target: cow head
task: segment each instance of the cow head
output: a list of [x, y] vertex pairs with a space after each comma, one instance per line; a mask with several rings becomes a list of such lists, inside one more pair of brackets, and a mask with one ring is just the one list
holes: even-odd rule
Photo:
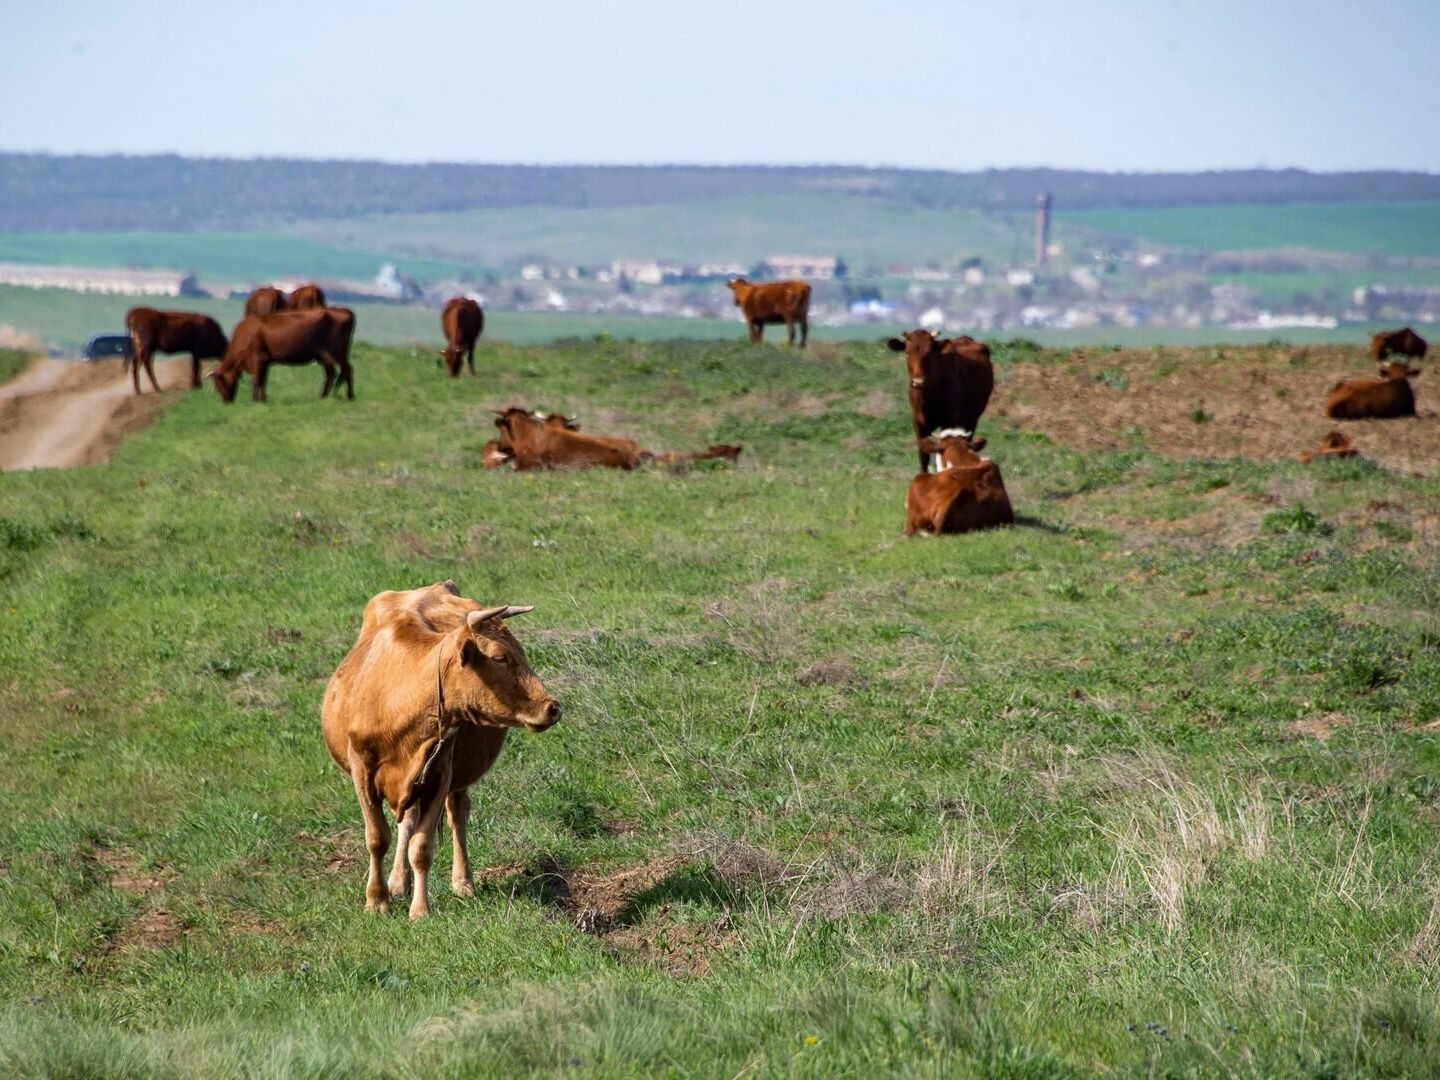
[[212, 372], [208, 376], [212, 381], [222, 401], [226, 403], [233, 403], [235, 399], [239, 381], [239, 368], [228, 369], [223, 362], [218, 369]]
[[1417, 377], [1421, 374], [1421, 369], [1411, 367], [1404, 361], [1392, 361], [1379, 366], [1379, 377], [1394, 380], [1404, 380]]
[[495, 410], [496, 417], [494, 422], [499, 432], [498, 442], [501, 449], [512, 453], [514, 449], [514, 437], [518, 432], [540, 424], [527, 409], [513, 406], [503, 410]]
[[513, 461], [513, 453], [501, 447], [499, 440], [489, 440], [482, 449], [482, 464], [487, 468], [496, 468]]
[[986, 439], [953, 431], [937, 432], [918, 441], [918, 447], [923, 452], [937, 457], [936, 472], [957, 468], [972, 468], [986, 463], [988, 459], [981, 457], [978, 452], [986, 446]]
[[458, 375], [460, 371], [462, 362], [462, 351], [458, 346], [448, 345], [438, 353], [451, 375]]
[[751, 284], [744, 276], [731, 279], [726, 286], [732, 291], [735, 306], [742, 306], [744, 298], [748, 295], [751, 288]]
[[469, 611], [462, 626], [456, 632], [458, 637], [457, 662], [450, 669], [444, 686], [447, 705], [463, 709], [479, 718], [479, 723], [501, 727], [522, 727], [535, 732], [544, 731], [559, 721], [563, 708], [548, 692], [529, 664], [523, 649], [501, 620], [534, 610], [531, 606], [500, 605], [496, 607]]
[[918, 389], [924, 385], [925, 364], [930, 357], [939, 353], [945, 342], [928, 331], [920, 329], [908, 332], [903, 339], [893, 337], [887, 341], [887, 346], [892, 351], [905, 354], [911, 386]]

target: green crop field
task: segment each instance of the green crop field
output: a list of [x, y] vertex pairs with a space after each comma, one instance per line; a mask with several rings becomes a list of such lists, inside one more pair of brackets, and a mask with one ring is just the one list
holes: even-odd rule
[[[480, 378], [440, 379], [422, 350], [357, 347], [357, 402], [318, 401], [318, 370], [277, 371], [266, 407], [188, 393], [104, 467], [0, 476], [0, 1071], [13, 1076], [770, 1076], [1434, 1076], [1439, 1045], [1440, 867], [1435, 858], [1440, 756], [1440, 484], [1372, 463], [1170, 459], [1145, 447], [1080, 452], [1005, 420], [1006, 387], [1028, 368], [1081, 363], [1065, 354], [1002, 347], [988, 436], [1021, 520], [1015, 528], [961, 537], [905, 539], [901, 504], [914, 464], [902, 374], [878, 343], [822, 344], [804, 355], [740, 344], [599, 342], [545, 347], [481, 346]], [[567, 714], [545, 735], [515, 735], [477, 795], [471, 843], [479, 896], [450, 897], [443, 837], [431, 920], [365, 915], [360, 813], [318, 736], [320, 697], [373, 592], [448, 579], [479, 600], [537, 605], [511, 625]], [[654, 449], [743, 442], [739, 468], [528, 475], [479, 467], [493, 407], [514, 402], [578, 413], [590, 431], [630, 434]], [[1229, 350], [1225, 362], [1299, 372], [1289, 349]], [[1168, 348], [1152, 377], [1216, 360]]]
[[[382, 264], [394, 258], [383, 250], [360, 250], [327, 246], [292, 234], [253, 232], [74, 232], [68, 233], [0, 232], [0, 261], [66, 265], [147, 267], [192, 271], [204, 278], [241, 282], [264, 281], [289, 275], [345, 278], [368, 280], [374, 278]], [[473, 275], [485, 267], [478, 261], [454, 261], [408, 258], [404, 270], [427, 280], [460, 274]]]
[[1359, 203], [1205, 206], [1141, 209], [1056, 210], [1056, 221], [1119, 236], [1138, 236], [1157, 243], [1212, 250], [1239, 250], [1294, 248], [1398, 256], [1440, 256], [1440, 202]]
[[295, 225], [297, 234], [326, 246], [409, 253], [422, 258], [455, 260], [482, 259], [493, 265], [534, 258], [601, 266], [619, 258], [656, 258], [686, 261], [735, 261], [748, 266], [776, 252], [840, 255], [857, 271], [898, 262], [918, 264], [977, 256], [1003, 264], [1024, 261], [1031, 247], [1032, 216], [963, 209], [930, 210], [865, 197], [815, 193], [804, 195], [770, 195], [645, 206], [563, 209], [538, 207], [320, 220]]

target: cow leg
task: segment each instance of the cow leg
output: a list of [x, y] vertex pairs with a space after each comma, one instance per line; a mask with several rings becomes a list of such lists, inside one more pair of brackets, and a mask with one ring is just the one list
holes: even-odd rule
[[808, 315], [801, 318], [799, 323], [801, 332], [800, 348], [804, 349], [808, 342]]
[[439, 777], [433, 789], [436, 793], [423, 804], [412, 807], [413, 825], [408, 847], [410, 865], [413, 875], [414, 891], [409, 912], [411, 920], [430, 915], [428, 891], [428, 873], [433, 860], [433, 846], [441, 812], [447, 802], [442, 792], [448, 793], [452, 771], [450, 755], [446, 754]]
[[787, 345], [793, 348], [795, 344], [796, 330], [796, 324], [794, 319], [787, 317], [786, 321], [787, 335]]
[[266, 384], [268, 377], [268, 363], [262, 361], [251, 371], [252, 383], [252, 400], [256, 402], [266, 402]]
[[473, 377], [475, 374], [474, 358], [475, 356], [475, 346], [473, 342], [468, 351], [467, 358], [469, 372]]
[[461, 897], [475, 897], [475, 891], [468, 856], [466, 832], [471, 806], [468, 789], [460, 789], [449, 794], [446, 800], [447, 818], [453, 835], [452, 892]]
[[321, 394], [322, 399], [328, 397], [336, 380], [337, 375], [336, 366], [327, 358], [320, 361], [324, 372], [324, 377]]
[[389, 890], [393, 898], [403, 897], [408, 891], [411, 883], [408, 859], [408, 848], [413, 829], [413, 815], [408, 814], [399, 824], [394, 861], [388, 883]]
[[347, 359], [341, 362], [341, 373], [345, 382], [347, 394], [347, 400], [353, 401], [355, 397], [353, 374], [353, 367]]
[[348, 755], [349, 768], [365, 822], [366, 845], [369, 855], [369, 863], [366, 888], [366, 911], [388, 912], [390, 896], [382, 874], [383, 861], [390, 837], [382, 806], [373, 786], [373, 776], [352, 748]]
[[191, 389], [197, 389], [201, 388], [201, 362], [198, 356], [192, 353], [191, 355], [192, 367], [192, 376]]
[[137, 349], [132, 359], [130, 364], [134, 387], [134, 392], [137, 396], [142, 393], [140, 383], [140, 371], [142, 364], [146, 362], [145, 358], [147, 354], [146, 350], [142, 347]]
[[760, 343], [763, 339], [763, 324], [756, 320], [752, 320], [750, 324], [749, 333], [751, 343]]
[[918, 450], [919, 465], [919, 469], [922, 473], [926, 473], [930, 472], [931, 459], [932, 455], [928, 455], [924, 450]]

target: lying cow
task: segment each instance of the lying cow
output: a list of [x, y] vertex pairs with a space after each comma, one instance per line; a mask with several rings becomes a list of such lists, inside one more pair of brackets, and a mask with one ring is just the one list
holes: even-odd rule
[[1385, 361], [1390, 355], [1398, 355], [1419, 360], [1425, 357], [1427, 350], [1427, 342], [1410, 328], [1406, 327], [1401, 329], [1380, 332], [1372, 336], [1371, 351], [1372, 359], [1378, 362]]
[[288, 306], [288, 298], [283, 291], [273, 286], [268, 285], [257, 288], [251, 292], [244, 305], [244, 315], [267, 315], [286, 310]]
[[287, 310], [312, 310], [327, 307], [326, 296], [321, 287], [313, 283], [309, 283], [297, 287], [290, 293], [287, 299]]
[[140, 372], [142, 365], [155, 391], [159, 391], [153, 368], [153, 353], [190, 353], [192, 362], [192, 388], [201, 387], [200, 368], [202, 359], [220, 359], [226, 354], [228, 344], [223, 330], [213, 318], [199, 313], [182, 311], [161, 311], [146, 306], [129, 309], [125, 321], [132, 340], [132, 372], [135, 393], [140, 395]]
[[1310, 463], [1315, 460], [1322, 460], [1330, 458], [1343, 458], [1359, 456], [1353, 440], [1347, 435], [1339, 431], [1331, 431], [1324, 436], [1316, 449], [1301, 451], [1297, 456], [1302, 463]]
[[1420, 369], [1411, 367], [1403, 361], [1393, 361], [1379, 365], [1379, 377], [1359, 377], [1337, 383], [1328, 394], [1326, 405], [1326, 417], [1338, 419], [1395, 418], [1415, 415], [1415, 396], [1409, 380], [1422, 374]]
[[924, 530], [936, 535], [969, 532], [1013, 523], [1014, 515], [998, 466], [977, 452], [985, 446], [985, 439], [969, 439], [962, 435], [922, 439], [920, 446], [925, 453], [937, 455], [941, 461], [940, 471], [933, 473], [920, 472], [912, 480], [905, 501], [907, 536]]
[[212, 375], [217, 391], [227, 404], [234, 401], [241, 375], [249, 373], [252, 381], [252, 400], [265, 402], [269, 367], [274, 364], [299, 365], [317, 362], [323, 366], [325, 374], [321, 397], [328, 396], [337, 381], [345, 386], [349, 400], [354, 400], [353, 370], [349, 358], [355, 323], [353, 312], [345, 308], [323, 308], [311, 310], [288, 311], [266, 316], [248, 316], [239, 323], [219, 369]]
[[[496, 441], [496, 455], [507, 454], [517, 469], [541, 469], [608, 467], [630, 470], [652, 460], [670, 463], [724, 458], [736, 462], [743, 448], [729, 444], [716, 444], [699, 453], [650, 453], [629, 438], [590, 435], [576, 430], [571, 419], [558, 415], [542, 418], [518, 406], [497, 411], [495, 423], [500, 435]], [[504, 460], [496, 460], [495, 464], [504, 464]]]
[[742, 277], [733, 279], [727, 284], [734, 296], [735, 306], [742, 308], [749, 330], [750, 342], [757, 343], [763, 341], [764, 327], [768, 324], [786, 324], [788, 344], [794, 346], [797, 325], [800, 330], [800, 347], [804, 348], [808, 340], [808, 310], [811, 293], [810, 284], [800, 280], [760, 283], [752, 283]]
[[501, 448], [499, 440], [488, 440], [482, 449], [482, 465], [487, 468], [496, 468], [513, 462], [514, 458], [513, 454]]
[[[501, 620], [533, 610], [530, 606], [484, 606], [460, 595], [455, 583], [447, 581], [426, 588], [378, 594], [367, 603], [358, 640], [329, 681], [322, 710], [322, 731], [327, 748], [338, 766], [351, 777], [361, 806], [369, 858], [366, 910], [386, 912], [392, 897], [403, 896], [413, 872], [412, 920], [429, 914], [428, 878], [440, 813], [446, 811], [454, 839], [452, 890], [463, 897], [475, 895], [466, 846], [470, 787], [495, 764], [510, 727], [542, 732], [560, 720], [562, 709], [530, 667], [523, 649]], [[388, 805], [398, 824], [396, 858], [388, 883], [382, 874], [390, 837], [383, 806]]]
[[447, 302], [441, 314], [441, 327], [447, 343], [441, 354], [451, 378], [458, 377], [462, 368], [462, 360], [468, 360], [470, 374], [475, 375], [474, 360], [475, 346], [484, 328], [484, 315], [479, 303], [467, 297], [455, 296]]
[[[891, 350], [905, 355], [909, 379], [908, 396], [917, 443], [931, 437], [972, 436], [993, 392], [994, 372], [989, 347], [967, 336], [950, 339], [937, 338], [927, 330], [917, 329], [906, 334], [903, 339], [893, 338], [886, 343]], [[922, 471], [937, 469], [940, 464], [919, 448], [919, 462]]]

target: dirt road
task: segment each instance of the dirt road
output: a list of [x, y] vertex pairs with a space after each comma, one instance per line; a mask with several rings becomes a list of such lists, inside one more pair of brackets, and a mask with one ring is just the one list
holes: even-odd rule
[[38, 360], [13, 381], [0, 385], [0, 470], [70, 467], [104, 462], [126, 435], [150, 422], [178, 390], [188, 385], [190, 360], [155, 360], [156, 375], [166, 393], [134, 396], [129, 376], [122, 373], [121, 361]]

